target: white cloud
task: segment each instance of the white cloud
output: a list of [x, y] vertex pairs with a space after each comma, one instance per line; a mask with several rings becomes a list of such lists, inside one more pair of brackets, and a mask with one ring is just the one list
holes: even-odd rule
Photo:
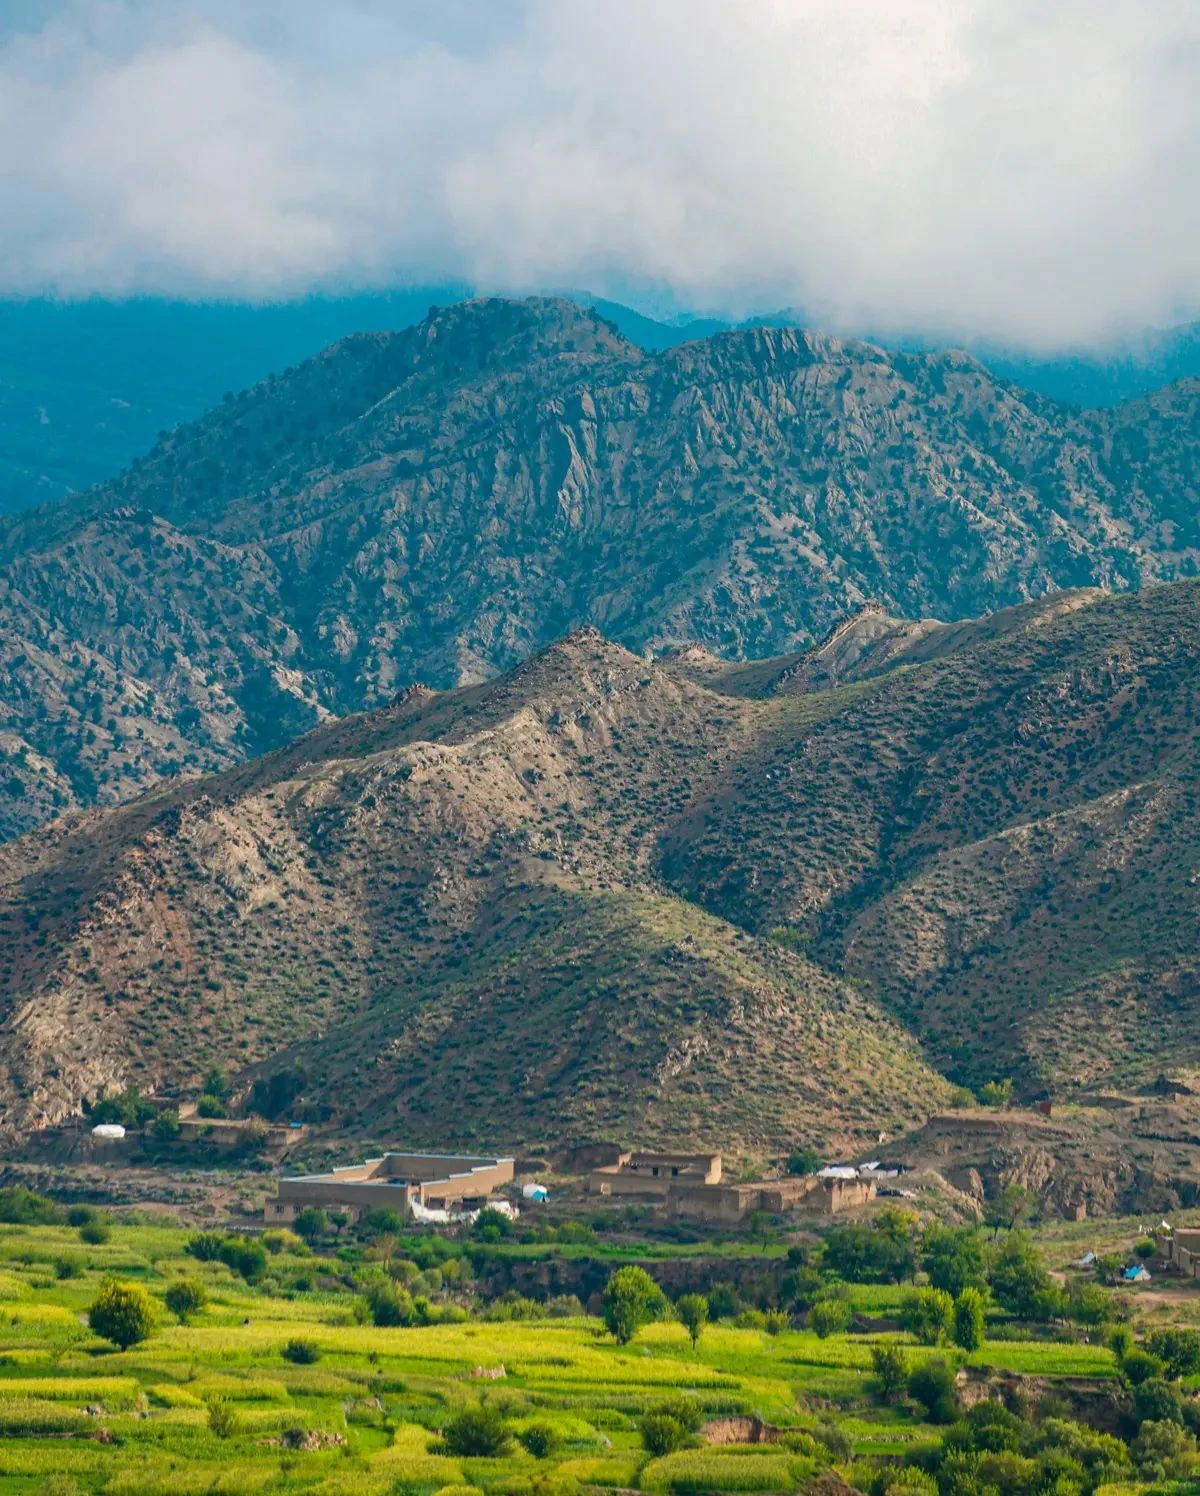
[[1089, 341], [1200, 310], [1200, 9], [1186, 0], [592, 0], [442, 0], [442, 4], [242, 0], [82, 0], [50, 6], [25, 0], [0, 46], [0, 290], [270, 295], [337, 286], [463, 278], [499, 288], [585, 284], [598, 291], [658, 290], [694, 306], [738, 313], [792, 303], [825, 325], [997, 337], [1043, 347]]

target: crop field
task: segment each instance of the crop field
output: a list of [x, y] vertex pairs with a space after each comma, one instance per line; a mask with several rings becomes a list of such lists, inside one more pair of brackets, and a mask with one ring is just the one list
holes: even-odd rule
[[[158, 1225], [113, 1224], [105, 1241], [88, 1246], [67, 1226], [0, 1226], [0, 1495], [239, 1496], [242, 1492], [435, 1496], [572, 1496], [576, 1492], [637, 1489], [669, 1496], [701, 1492], [791, 1492], [834, 1461], [846, 1476], [939, 1436], [908, 1406], [883, 1406], [869, 1395], [873, 1346], [900, 1341], [912, 1367], [936, 1355], [987, 1371], [1096, 1381], [1114, 1377], [1114, 1357], [1100, 1346], [1017, 1340], [988, 1341], [972, 1355], [921, 1346], [902, 1333], [817, 1336], [809, 1331], [708, 1325], [694, 1349], [682, 1325], [668, 1320], [644, 1325], [629, 1345], [618, 1345], [599, 1320], [581, 1316], [516, 1322], [457, 1316], [449, 1322], [386, 1329], [364, 1320], [362, 1286], [346, 1252], [319, 1260], [285, 1233], [258, 1282], [248, 1282], [223, 1262], [189, 1254], [187, 1233]], [[641, 1420], [665, 1400], [683, 1398], [698, 1422], [756, 1415], [778, 1430], [776, 1442], [708, 1444], [702, 1430], [691, 1446], [653, 1455], [645, 1446]], [[88, 1312], [104, 1282], [114, 1277], [151, 1295], [155, 1319], [146, 1337], [122, 1350], [90, 1329]], [[456, 1414], [481, 1404], [502, 1416], [507, 1447], [486, 1457], [451, 1454], [441, 1432]], [[202, 1285], [204, 1304], [182, 1318], [167, 1308], [168, 1289], [185, 1281]], [[860, 1306], [881, 1314], [898, 1307], [898, 1290], [855, 1289]], [[532, 1426], [550, 1432], [550, 1448], [531, 1453], [521, 1442]], [[836, 1455], [829, 1449], [829, 1424], [841, 1430]]]

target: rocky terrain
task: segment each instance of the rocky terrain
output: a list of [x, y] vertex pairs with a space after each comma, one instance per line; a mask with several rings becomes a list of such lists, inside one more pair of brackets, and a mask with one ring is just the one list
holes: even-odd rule
[[[912, 624], [867, 611], [806, 653], [736, 664], [691, 647], [651, 661], [584, 629], [496, 679], [439, 693], [416, 687], [375, 712], [328, 722], [284, 748], [218, 775], [167, 784], [124, 807], [76, 813], [0, 851], [0, 1126], [16, 1137], [131, 1083], [164, 1095], [190, 1089], [213, 1060], [339, 1126], [364, 1138], [541, 1149], [598, 1137], [701, 1141], [762, 1156], [806, 1138], [847, 1153], [911, 1131], [945, 1108], [951, 1085], [1012, 1075], [1019, 1095], [1083, 1100], [1106, 1088], [1137, 1093], [1167, 1071], [1198, 1065], [1196, 794], [1200, 696], [1200, 583], [1185, 582], [1115, 597], [1095, 590], [1059, 595], [965, 624]], [[1171, 1122], [1183, 1148], [1188, 1120]]]
[[118, 803], [178, 772], [221, 770], [343, 712], [382, 706], [413, 680], [441, 688], [485, 680], [586, 622], [638, 653], [693, 642], [726, 659], [800, 651], [867, 603], [897, 618], [963, 619], [1069, 587], [1127, 588], [1194, 573], [1200, 548], [1196, 482], [1200, 385], [1195, 379], [1108, 411], [1076, 412], [1010, 386], [963, 353], [903, 354], [783, 328], [750, 328], [646, 354], [596, 314], [562, 301], [482, 301], [439, 310], [406, 332], [353, 337], [168, 435], [120, 480], [84, 495], [7, 518], [0, 527], [0, 835], [12, 836], [72, 807]]

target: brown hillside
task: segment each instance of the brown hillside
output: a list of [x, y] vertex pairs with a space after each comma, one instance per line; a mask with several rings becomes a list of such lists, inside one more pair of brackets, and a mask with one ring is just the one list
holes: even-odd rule
[[[67, 808], [123, 802], [168, 774], [226, 768], [336, 714], [380, 706], [413, 679], [444, 687], [487, 679], [586, 621], [634, 649], [698, 642], [725, 659], [798, 652], [868, 603], [897, 618], [960, 620], [1072, 586], [1123, 588], [1194, 572], [1200, 551], [1195, 380], [1112, 411], [1078, 413], [1016, 390], [961, 353], [900, 354], [789, 329], [751, 329], [645, 355], [597, 316], [560, 301], [487, 301], [442, 309], [408, 332], [351, 338], [169, 435], [122, 479], [87, 495], [6, 520], [0, 528], [0, 835], [13, 835]], [[805, 690], [837, 683], [848, 664], [844, 647], [811, 664]]]

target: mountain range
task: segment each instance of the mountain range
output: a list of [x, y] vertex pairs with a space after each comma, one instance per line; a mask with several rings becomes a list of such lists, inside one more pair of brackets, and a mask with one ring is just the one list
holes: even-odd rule
[[1010, 385], [962, 353], [897, 353], [791, 329], [751, 328], [647, 354], [598, 314], [562, 300], [486, 301], [441, 308], [407, 331], [354, 336], [170, 433], [114, 483], [0, 521], [0, 834], [13, 836], [73, 807], [118, 803], [178, 772], [221, 770], [336, 715], [381, 706], [416, 680], [440, 688], [485, 680], [584, 623], [637, 652], [694, 642], [730, 658], [793, 652], [868, 603], [896, 617], [961, 619], [1075, 586], [1123, 589], [1194, 574], [1200, 552], [1196, 490], [1200, 379], [1109, 409], [1076, 412]]
[[1200, 742], [1200, 583], [1186, 581], [1120, 596], [1075, 590], [963, 624], [902, 621], [868, 609], [807, 652], [735, 664], [692, 646], [650, 661], [584, 628], [495, 679], [439, 693], [415, 686], [376, 712], [335, 720], [248, 764], [159, 788], [128, 805], [68, 816], [0, 851], [0, 1127], [11, 1140], [124, 1086], [185, 1095], [214, 1061], [261, 1094], [367, 1140], [404, 1137], [423, 1145], [548, 1147], [602, 1137], [703, 1142], [760, 1157], [803, 1140], [848, 1153], [904, 1132], [945, 1106], [955, 1082], [1014, 1076], [1019, 1093], [1081, 1098], [1200, 1066], [1196, 783]]

